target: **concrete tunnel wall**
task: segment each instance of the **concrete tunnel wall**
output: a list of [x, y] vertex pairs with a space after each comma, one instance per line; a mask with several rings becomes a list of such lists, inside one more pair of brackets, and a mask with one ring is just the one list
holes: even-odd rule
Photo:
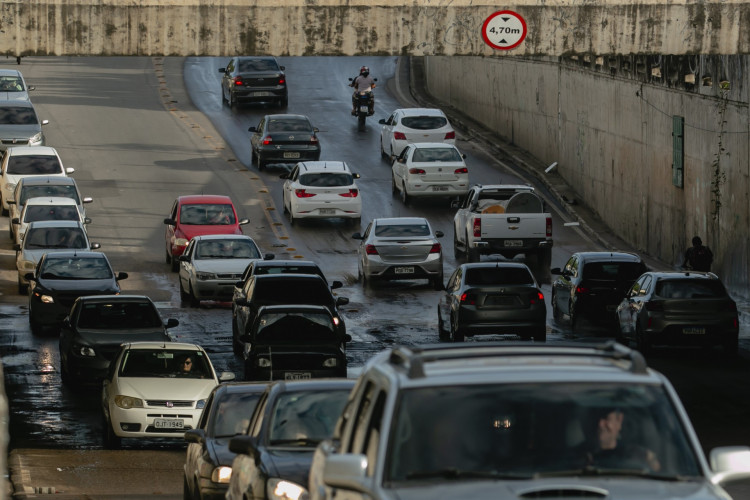
[[[429, 93], [485, 125], [502, 138], [532, 153], [545, 165], [558, 162], [557, 172], [576, 190], [577, 197], [593, 209], [617, 234], [637, 248], [678, 267], [693, 235], [699, 235], [715, 253], [713, 269], [734, 291], [750, 296], [750, 230], [750, 119], [748, 107], [750, 100], [750, 59], [746, 56], [695, 56], [692, 64], [698, 84], [681, 86], [635, 72], [610, 71], [563, 58], [495, 58], [434, 56], [425, 58], [425, 75]], [[683, 188], [672, 184], [673, 115], [684, 116], [684, 175]]]

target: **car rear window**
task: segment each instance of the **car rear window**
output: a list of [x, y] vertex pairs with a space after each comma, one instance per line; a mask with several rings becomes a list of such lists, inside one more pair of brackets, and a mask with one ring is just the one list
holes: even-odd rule
[[253, 293], [252, 301], [260, 305], [306, 304], [331, 306], [332, 302], [332, 295], [328, 286], [322, 279], [297, 279], [275, 278], [259, 280]]
[[23, 222], [29, 222], [47, 220], [80, 220], [78, 209], [74, 206], [33, 205], [35, 206], [26, 206], [25, 214]]
[[593, 262], [584, 264], [582, 275], [584, 279], [617, 281], [634, 281], [645, 272], [645, 265], [638, 262]]
[[480, 268], [468, 268], [466, 271], [466, 276], [465, 280], [466, 284], [475, 286], [482, 285], [534, 285], [534, 279], [528, 269], [513, 267], [482, 267]]
[[5, 107], [0, 107], [0, 124], [5, 125], [33, 125], [39, 123], [36, 114], [32, 108], [28, 107], [22, 107], [9, 106]]
[[300, 175], [299, 182], [301, 185], [314, 187], [327, 187], [350, 186], [353, 182], [353, 175], [346, 173], [310, 173], [306, 174]]
[[58, 248], [62, 249], [73, 248], [87, 248], [86, 240], [82, 230], [79, 228], [33, 228], [28, 231], [23, 240], [24, 248], [30, 250], [45, 248]]
[[412, 162], [461, 162], [462, 158], [459, 152], [453, 148], [417, 148], [412, 155]]
[[190, 225], [227, 225], [237, 223], [232, 206], [229, 204], [186, 204], [181, 206], [180, 213], [180, 223]]
[[80, 204], [80, 199], [74, 185], [41, 185], [39, 186], [24, 186], [21, 191], [20, 198], [20, 204], [24, 205], [28, 199], [36, 197], [64, 197], [73, 199], [78, 204]]
[[60, 174], [63, 172], [62, 167], [57, 157], [53, 155], [21, 155], [10, 157], [8, 162], [7, 173], [15, 175], [39, 175]]
[[245, 432], [249, 424], [249, 420], [260, 398], [260, 393], [228, 393], [219, 401], [214, 401], [215, 409], [215, 416], [212, 421], [213, 437], [230, 437]]
[[438, 129], [446, 126], [449, 123], [445, 117], [437, 116], [410, 116], [401, 118], [401, 124], [406, 127], [417, 130], [427, 130]]
[[281, 70], [275, 61], [270, 59], [240, 59], [239, 64], [239, 71], [242, 72], [275, 71], [277, 72]]
[[375, 228], [375, 236], [380, 237], [402, 237], [425, 236], [430, 236], [430, 230], [427, 224], [396, 224], [388, 225], [377, 225]]
[[304, 266], [306, 265], [298, 266], [294, 265], [270, 266], [259, 265], [254, 268], [253, 274], [257, 275], [278, 274], [311, 274], [323, 276], [322, 271], [316, 266]]
[[119, 330], [133, 328], [160, 328], [163, 324], [157, 312], [152, 304], [147, 302], [126, 302], [117, 301], [113, 302], [85, 303], [80, 310], [78, 321], [78, 328], [95, 329], [114, 329]]
[[312, 127], [308, 121], [296, 119], [271, 119], [268, 121], [267, 130], [270, 132], [308, 132], [312, 134]]
[[258, 319], [257, 340], [275, 343], [305, 343], [330, 342], [335, 339], [335, 332], [333, 322], [330, 315], [322, 313], [297, 312], [293, 313], [276, 313], [262, 314]]
[[715, 280], [699, 279], [695, 280], [689, 279], [681, 279], [679, 280], [658, 280], [655, 290], [655, 294], [662, 298], [677, 299], [716, 298], [726, 297], [726, 291], [723, 285], [719, 281]]
[[80, 257], [60, 258], [48, 257], [39, 271], [40, 275], [43, 279], [109, 279], [113, 277], [113, 273], [106, 259], [102, 258]]

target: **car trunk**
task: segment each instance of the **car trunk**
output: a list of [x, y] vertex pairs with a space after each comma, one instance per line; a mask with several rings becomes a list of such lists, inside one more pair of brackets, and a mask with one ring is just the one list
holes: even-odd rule
[[404, 240], [395, 238], [393, 239], [382, 239], [376, 242], [375, 246], [379, 255], [384, 262], [393, 263], [424, 261], [427, 257], [434, 244], [432, 239], [418, 240]]

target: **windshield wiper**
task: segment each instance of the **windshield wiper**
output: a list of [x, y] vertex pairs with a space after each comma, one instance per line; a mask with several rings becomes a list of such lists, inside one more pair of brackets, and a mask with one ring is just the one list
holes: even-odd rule
[[521, 480], [530, 479], [534, 476], [527, 474], [511, 473], [495, 471], [479, 471], [463, 470], [455, 468], [444, 469], [428, 471], [413, 471], [406, 474], [406, 479], [444, 478], [449, 479], [473, 478], [488, 479], [510, 479]]
[[304, 438], [295, 438], [291, 439], [278, 439], [270, 441], [271, 446], [277, 445], [281, 445], [292, 444], [302, 446], [317, 446], [320, 442], [320, 440]]
[[604, 468], [589, 466], [577, 469], [543, 472], [539, 472], [534, 475], [534, 478], [577, 476], [626, 476], [637, 477], [667, 481], [686, 481], [690, 479], [688, 476], [662, 474], [641, 469], [630, 469]]

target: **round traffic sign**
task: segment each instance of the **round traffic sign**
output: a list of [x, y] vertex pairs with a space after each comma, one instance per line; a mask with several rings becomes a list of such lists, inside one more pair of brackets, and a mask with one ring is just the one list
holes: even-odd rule
[[482, 28], [482, 35], [485, 42], [494, 49], [507, 50], [512, 49], [520, 45], [525, 38], [527, 33], [527, 26], [525, 20], [518, 13], [508, 10], [496, 12], [488, 17], [485, 21]]

